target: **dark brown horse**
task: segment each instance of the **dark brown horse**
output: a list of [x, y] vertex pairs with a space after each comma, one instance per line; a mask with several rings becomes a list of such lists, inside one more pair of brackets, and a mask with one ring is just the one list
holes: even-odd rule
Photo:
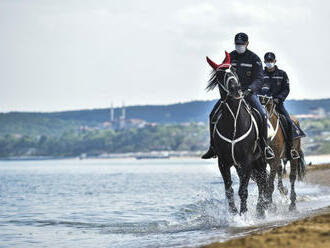
[[221, 95], [225, 96], [217, 114], [213, 133], [214, 149], [218, 157], [218, 164], [224, 183], [226, 195], [229, 205], [230, 211], [234, 213], [238, 212], [234, 202], [230, 167], [235, 166], [240, 181], [239, 194], [241, 200], [240, 213], [245, 213], [247, 210], [248, 184], [252, 175], [255, 178], [258, 186], [259, 194], [257, 205], [257, 211], [260, 217], [264, 215], [265, 205], [265, 194], [267, 186], [266, 164], [263, 160], [261, 154], [258, 144], [258, 138], [259, 136], [257, 123], [250, 109], [245, 100], [239, 84], [238, 78], [230, 64], [230, 56], [226, 52], [226, 58], [222, 65], [218, 65], [207, 58], [207, 60], [213, 69], [213, 73], [208, 85], [207, 89], [213, 89], [218, 86], [220, 90]]
[[[272, 195], [274, 191], [274, 184], [276, 173], [278, 176], [278, 188], [281, 193], [286, 195], [288, 192], [287, 188], [283, 186], [282, 177], [282, 160], [287, 161], [286, 154], [286, 147], [283, 131], [280, 125], [280, 120], [278, 112], [276, 110], [276, 106], [274, 102], [272, 97], [264, 95], [259, 96], [260, 102], [265, 106], [269, 114], [271, 122], [275, 131], [275, 135], [271, 139], [270, 145], [274, 152], [275, 156], [273, 159], [268, 162], [270, 166], [270, 173], [267, 181], [267, 190], [266, 195], [267, 201], [270, 205], [272, 202]], [[305, 174], [305, 165], [304, 156], [303, 152], [301, 148], [301, 138], [296, 138], [293, 142], [294, 149], [299, 152], [299, 158], [290, 161], [290, 177], [291, 189], [290, 198], [291, 202], [289, 208], [291, 210], [296, 210], [296, 204], [295, 181], [298, 173], [298, 179], [301, 181]], [[296, 125], [299, 126], [299, 121], [292, 116], [290, 117]]]

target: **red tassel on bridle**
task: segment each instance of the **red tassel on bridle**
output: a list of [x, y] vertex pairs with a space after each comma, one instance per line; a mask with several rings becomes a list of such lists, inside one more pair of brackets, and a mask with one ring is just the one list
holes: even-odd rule
[[226, 50], [225, 53], [226, 56], [222, 64], [219, 65], [217, 64], [207, 57], [206, 58], [206, 59], [208, 63], [214, 70], [221, 69], [226, 69], [230, 68], [231, 64], [230, 66], [230, 56], [228, 52]]

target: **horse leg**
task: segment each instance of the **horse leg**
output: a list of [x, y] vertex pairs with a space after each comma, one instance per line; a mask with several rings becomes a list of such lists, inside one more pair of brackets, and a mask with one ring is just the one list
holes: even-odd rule
[[296, 198], [295, 187], [295, 183], [297, 171], [297, 160], [291, 160], [290, 163], [290, 177], [289, 175], [291, 186], [290, 198], [291, 202], [289, 208], [290, 211], [296, 210]]
[[272, 200], [272, 195], [274, 191], [274, 184], [276, 173], [277, 172], [276, 169], [279, 163], [278, 159], [275, 158], [269, 163], [270, 167], [270, 173], [267, 182], [267, 187], [265, 193], [265, 194], [267, 201], [268, 206], [270, 206], [271, 205], [273, 201]]
[[234, 191], [232, 187], [232, 183], [230, 170], [230, 166], [228, 166], [224, 165], [218, 158], [218, 166], [224, 181], [226, 197], [228, 201], [229, 205], [229, 210], [231, 213], [236, 214], [238, 213], [238, 211], [235, 205], [234, 198]]
[[245, 214], [243, 213], [247, 212], [247, 204], [248, 190], [248, 186], [249, 180], [251, 176], [252, 170], [250, 165], [242, 168], [240, 174], [239, 172], [240, 183], [239, 190], [239, 194], [241, 201], [240, 210], [240, 214]]
[[281, 160], [280, 160], [277, 168], [278, 182], [278, 188], [279, 192], [283, 195], [287, 195], [288, 193], [288, 189], [283, 184], [283, 179], [282, 181], [284, 170], [282, 168]]
[[265, 199], [267, 195], [267, 191], [269, 191], [268, 187], [267, 186], [267, 179], [266, 164], [261, 160], [260, 159], [257, 163], [257, 165], [254, 170], [257, 184], [258, 188], [258, 201], [256, 209], [259, 217], [264, 217], [266, 205], [268, 205]]

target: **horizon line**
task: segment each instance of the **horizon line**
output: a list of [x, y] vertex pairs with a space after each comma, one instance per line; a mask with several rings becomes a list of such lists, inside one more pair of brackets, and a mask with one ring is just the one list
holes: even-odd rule
[[[84, 111], [88, 111], [102, 109], [109, 109], [111, 108], [111, 104], [110, 103], [109, 107], [101, 107], [87, 108], [60, 110], [52, 110], [48, 111], [36, 110], [17, 110], [1, 111], [0, 114], [17, 113], [56, 113], [65, 112]], [[129, 105], [115, 106], [112, 108], [117, 109], [120, 109], [124, 107], [126, 108], [133, 107], [155, 106], [167, 106], [179, 104], [184, 104], [192, 102], [205, 102], [218, 100], [218, 98], [213, 98], [215, 99], [203, 100], [204, 99], [197, 100], [193, 100], [181, 102], [177, 102], [164, 104], [141, 104]], [[288, 99], [285, 101], [308, 101], [325, 100], [330, 99], [330, 97], [326, 98], [313, 98], [293, 99]]]

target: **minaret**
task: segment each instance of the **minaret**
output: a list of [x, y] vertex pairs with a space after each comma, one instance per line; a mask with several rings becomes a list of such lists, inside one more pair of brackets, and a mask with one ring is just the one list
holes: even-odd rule
[[124, 102], [122, 105], [122, 113], [120, 117], [120, 129], [124, 129], [125, 127], [125, 123], [126, 119], [125, 121], [126, 116], [126, 112]]
[[124, 103], [123, 102], [122, 111], [122, 118], [125, 122], [126, 116], [126, 111]]
[[110, 121], [111, 123], [114, 122], [114, 112], [113, 103], [111, 103], [110, 114]]

